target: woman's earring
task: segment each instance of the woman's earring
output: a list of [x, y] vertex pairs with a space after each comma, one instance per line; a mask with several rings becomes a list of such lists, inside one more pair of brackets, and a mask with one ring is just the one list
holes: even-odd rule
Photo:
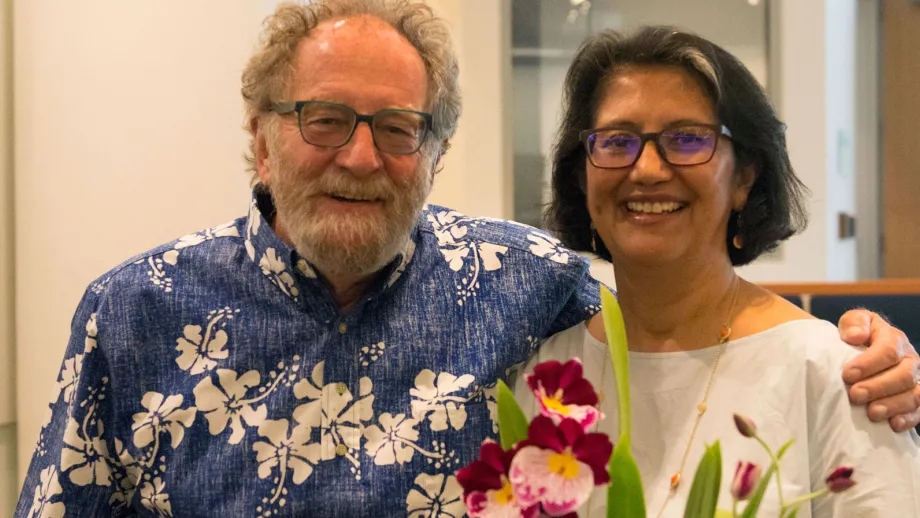
[[743, 224], [742, 213], [739, 211], [737, 214], [736, 228], [736, 232], [733, 238], [732, 243], [735, 248], [739, 250], [743, 248], [744, 242], [742, 234], [742, 228]]
[[590, 225], [591, 239], [591, 250], [595, 255], [597, 254], [596, 237], [597, 233], [594, 225], [592, 221]]

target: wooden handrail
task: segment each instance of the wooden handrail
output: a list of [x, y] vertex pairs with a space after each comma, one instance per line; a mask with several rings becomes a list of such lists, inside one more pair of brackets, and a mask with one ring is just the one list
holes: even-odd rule
[[821, 283], [817, 282], [799, 283], [766, 283], [761, 286], [779, 295], [785, 296], [808, 295], [899, 295], [903, 294], [916, 295], [920, 294], [920, 278], [906, 278], [904, 279], [883, 279], [836, 283], [838, 282]]

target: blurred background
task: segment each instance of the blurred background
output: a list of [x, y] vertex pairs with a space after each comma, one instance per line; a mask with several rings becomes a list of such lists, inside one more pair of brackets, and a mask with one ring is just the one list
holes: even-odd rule
[[[10, 517], [59, 368], [73, 311], [88, 282], [128, 257], [178, 236], [243, 215], [248, 203], [248, 178], [242, 157], [246, 145], [239, 88], [240, 70], [256, 42], [261, 20], [275, 8], [275, 0], [0, 0], [0, 517]], [[428, 0], [450, 22], [459, 54], [465, 104], [459, 131], [430, 200], [473, 215], [508, 218], [538, 226], [548, 178], [547, 160], [558, 115], [563, 75], [579, 42], [605, 27], [627, 31], [643, 24], [673, 24], [708, 37], [738, 56], [762, 82], [786, 123], [793, 166], [811, 191], [809, 228], [776, 252], [741, 270], [748, 279], [764, 283], [827, 282], [920, 277], [920, 211], [916, 206], [920, 190], [920, 44], [920, 2], [914, 0], [444, 0]], [[610, 276], [610, 265], [598, 265], [599, 276]]]

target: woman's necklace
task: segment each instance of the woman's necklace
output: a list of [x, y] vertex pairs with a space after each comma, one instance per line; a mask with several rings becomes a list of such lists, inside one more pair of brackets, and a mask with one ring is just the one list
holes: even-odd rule
[[658, 518], [662, 516], [671, 498], [677, 491], [682, 480], [682, 475], [689, 452], [699, 425], [703, 416], [707, 410], [707, 402], [710, 391], [720, 359], [727, 346], [732, 330], [730, 325], [740, 285], [740, 277], [736, 276], [734, 292], [731, 305], [725, 322], [718, 336], [719, 347], [710, 373], [702, 401], [697, 406], [697, 415], [678, 469], [669, 479], [669, 491], [658, 514]]
[[[718, 336], [719, 347], [707, 384], [702, 401], [697, 406], [697, 416], [693, 427], [678, 470], [670, 478], [669, 491], [658, 514], [658, 518], [662, 516], [671, 498], [676, 492], [681, 482], [683, 470], [696, 433], [701, 420], [707, 409], [707, 401], [717, 368], [722, 355], [732, 334], [732, 329], [730, 325], [740, 286], [740, 277], [736, 276], [734, 290], [731, 304], [727, 318]], [[605, 347], [604, 359], [602, 363], [600, 381], [600, 390], [603, 391], [606, 373], [606, 368], [609, 363], [609, 349]], [[605, 402], [602, 391], [599, 395], [599, 406]], [[595, 426], [599, 428], [599, 422]]]

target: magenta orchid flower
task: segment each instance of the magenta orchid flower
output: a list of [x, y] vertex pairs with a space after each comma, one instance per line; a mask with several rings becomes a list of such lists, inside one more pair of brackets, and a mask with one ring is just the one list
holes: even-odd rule
[[614, 446], [607, 436], [601, 433], [586, 433], [579, 422], [570, 418], [563, 419], [557, 426], [550, 417], [542, 415], [533, 419], [528, 430], [528, 438], [522, 442], [510, 465], [509, 478], [516, 499], [523, 508], [540, 504], [543, 513], [550, 516], [563, 516], [576, 510], [589, 498], [594, 486], [609, 483], [609, 477], [606, 467]]
[[584, 378], [582, 364], [578, 359], [572, 359], [563, 364], [557, 361], [546, 361], [535, 366], [533, 374], [527, 375], [527, 382], [540, 406], [541, 414], [551, 418], [555, 424], [559, 425], [564, 418], [575, 419], [586, 431], [603, 417], [597, 406], [598, 396], [590, 382]]
[[457, 472], [457, 479], [463, 490], [463, 498], [470, 518], [534, 518], [538, 516], [539, 506], [533, 505], [523, 509], [515, 498], [508, 475], [512, 460], [517, 450], [504, 451], [498, 443], [488, 439], [481, 445], [479, 458]]

